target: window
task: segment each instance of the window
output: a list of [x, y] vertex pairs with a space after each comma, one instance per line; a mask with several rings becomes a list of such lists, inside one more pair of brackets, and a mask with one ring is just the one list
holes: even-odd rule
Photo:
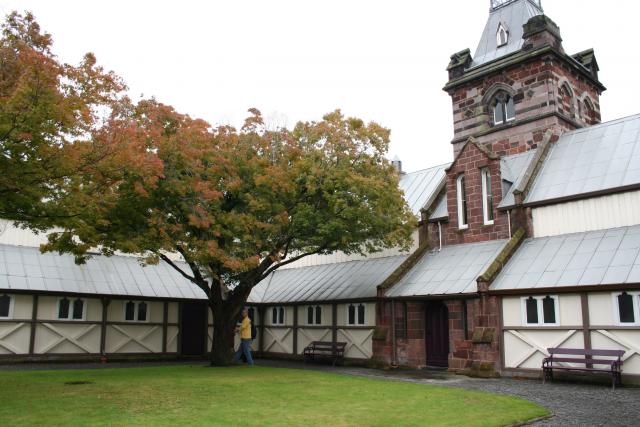
[[5, 293], [4, 295], [0, 296], [0, 319], [7, 319], [12, 318], [13, 298]]
[[65, 297], [58, 299], [57, 312], [57, 318], [60, 320], [85, 320], [85, 307], [86, 305], [84, 300], [79, 298], [72, 301]]
[[546, 296], [533, 296], [522, 298], [522, 302], [523, 324], [530, 326], [553, 326], [558, 325], [559, 321], [558, 304], [558, 297], [548, 295]]
[[500, 47], [508, 43], [508, 32], [504, 25], [501, 23], [498, 28], [497, 35], [497, 47]]
[[284, 325], [285, 323], [285, 311], [284, 307], [273, 307], [272, 310], [272, 325]]
[[465, 177], [462, 173], [457, 179], [457, 194], [458, 216], [458, 223], [459, 229], [464, 229], [468, 228], [468, 222], [467, 203], [465, 181]]
[[505, 92], [500, 92], [494, 99], [493, 104], [494, 125], [497, 125], [509, 122], [515, 120], [515, 107], [513, 98]]
[[308, 306], [307, 309], [307, 324], [310, 325], [320, 325], [322, 322], [322, 307], [320, 306]]
[[145, 302], [140, 302], [128, 301], [124, 306], [124, 315], [125, 321], [133, 321], [144, 322], [148, 321], [149, 315], [149, 305]]
[[365, 325], [365, 305], [363, 304], [354, 305], [353, 303], [348, 306], [348, 321], [348, 325]]
[[490, 225], [494, 224], [493, 202], [493, 198], [491, 180], [491, 176], [489, 168], [481, 168], [482, 184], [483, 208], [484, 225]]
[[618, 325], [625, 326], [631, 326], [640, 325], [640, 292], [619, 292], [613, 294], [615, 313], [615, 318]]

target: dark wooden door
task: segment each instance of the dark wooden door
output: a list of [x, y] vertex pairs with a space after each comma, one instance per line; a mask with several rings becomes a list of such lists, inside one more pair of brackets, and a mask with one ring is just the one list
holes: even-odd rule
[[426, 323], [426, 344], [427, 366], [438, 367], [448, 367], [449, 342], [448, 319], [448, 311], [446, 305], [441, 302], [428, 302], [425, 307], [426, 313], [425, 317]]
[[201, 355], [205, 354], [205, 346], [207, 315], [207, 305], [197, 302], [183, 302], [181, 313], [181, 354], [189, 356]]

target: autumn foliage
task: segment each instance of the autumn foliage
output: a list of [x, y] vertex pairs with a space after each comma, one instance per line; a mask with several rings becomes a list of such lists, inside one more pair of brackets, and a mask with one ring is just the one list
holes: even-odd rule
[[[292, 129], [268, 130], [259, 112], [253, 109], [240, 130], [227, 126], [213, 128], [206, 122], [180, 113], [152, 99], [134, 103], [121, 93], [125, 89], [119, 79], [97, 67], [90, 54], [78, 68], [59, 64], [50, 52], [51, 37], [41, 34], [32, 16], [11, 15], [5, 25], [2, 54], [13, 61], [13, 77], [2, 81], [1, 127], [3, 148], [12, 150], [1, 159], [0, 193], [13, 195], [0, 203], [0, 214], [37, 228], [60, 227], [63, 231], [51, 234], [43, 250], [73, 253], [81, 263], [92, 248], [110, 256], [116, 251], [141, 255], [143, 263], [167, 262], [206, 294], [214, 318], [213, 364], [228, 364], [234, 324], [253, 287], [276, 269], [308, 255], [339, 252], [364, 254], [392, 247], [409, 247], [415, 221], [398, 188], [398, 174], [385, 158], [389, 142], [389, 131], [377, 124], [343, 116], [339, 110], [328, 114], [319, 121], [299, 123]], [[33, 98], [42, 85], [46, 93], [46, 109]], [[182, 262], [170, 254], [181, 254]]]

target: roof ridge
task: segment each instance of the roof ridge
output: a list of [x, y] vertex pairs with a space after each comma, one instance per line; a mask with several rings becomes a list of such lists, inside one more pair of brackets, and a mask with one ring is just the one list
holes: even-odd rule
[[634, 114], [611, 120], [580, 128], [572, 130], [561, 135], [561, 137], [578, 134], [583, 132], [587, 132], [595, 128], [598, 128], [630, 120], [636, 119], [640, 119], [640, 113]]
[[446, 162], [448, 163], [445, 163], [429, 167], [410, 172], [406, 172], [404, 176], [414, 174], [441, 167], [451, 164], [451, 162]]

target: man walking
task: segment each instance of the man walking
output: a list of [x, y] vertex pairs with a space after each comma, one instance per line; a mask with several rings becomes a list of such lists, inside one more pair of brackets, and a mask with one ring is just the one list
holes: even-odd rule
[[248, 309], [244, 308], [242, 311], [242, 321], [239, 327], [236, 328], [236, 332], [240, 332], [240, 337], [241, 339], [240, 344], [233, 358], [234, 362], [239, 362], [241, 355], [245, 354], [244, 355], [249, 366], [253, 366], [253, 361], [251, 353], [252, 334], [251, 331], [251, 320], [249, 317]]

